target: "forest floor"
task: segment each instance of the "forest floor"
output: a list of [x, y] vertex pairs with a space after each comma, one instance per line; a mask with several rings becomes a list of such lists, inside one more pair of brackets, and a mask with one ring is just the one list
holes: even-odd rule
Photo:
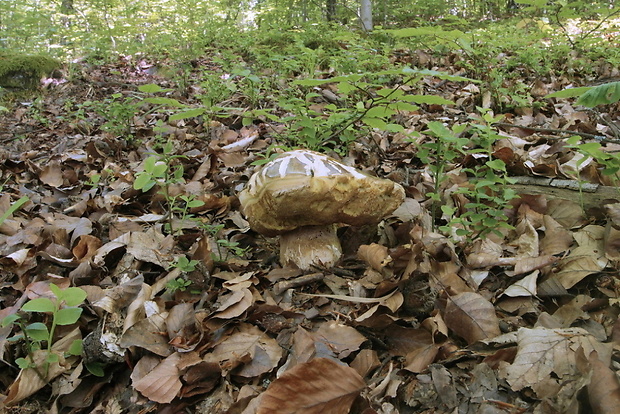
[[[52, 79], [33, 97], [17, 99], [0, 120], [0, 216], [23, 197], [29, 199], [0, 224], [0, 319], [9, 317], [0, 331], [2, 410], [7, 413], [348, 413], [616, 413], [619, 406], [620, 284], [618, 269], [620, 238], [620, 198], [592, 203], [592, 193], [569, 190], [570, 200], [560, 198], [545, 184], [526, 189], [503, 210], [503, 220], [512, 226], [481, 237], [441, 233], [434, 225], [448, 223], [426, 194], [436, 191], [433, 169], [417, 156], [420, 147], [437, 139], [425, 131], [432, 120], [451, 126], [473, 119], [486, 124], [477, 107], [492, 107], [491, 99], [476, 83], [448, 81], [426, 75], [418, 89], [458, 103], [454, 105], [425, 104], [397, 115], [405, 130], [419, 134], [375, 132], [329, 154], [363, 171], [399, 182], [406, 190], [406, 202], [377, 227], [341, 226], [339, 233], [345, 255], [335, 267], [304, 272], [278, 264], [278, 239], [261, 236], [249, 228], [237, 197], [270, 148], [287, 145], [283, 124], [265, 117], [242, 123], [246, 99], [241, 88], [226, 105], [240, 110], [213, 117], [201, 116], [169, 121], [170, 111], [160, 109], [163, 101], [138, 99], [141, 85], [155, 84], [166, 90], [154, 94], [197, 108], [200, 72], [210, 70], [225, 80], [230, 76], [211, 60], [194, 61], [183, 89], [166, 75], [167, 64], [129, 55], [109, 64], [82, 64], [70, 79]], [[598, 142], [607, 155], [618, 151], [619, 104], [587, 109], [574, 105], [574, 99], [555, 99], [534, 110], [533, 106], [507, 112], [470, 135], [495, 133], [491, 151], [481, 159], [470, 154], [446, 162], [440, 188], [442, 202], [462, 212], [469, 200], [457, 189], [468, 186], [468, 171], [491, 158], [503, 160], [510, 176], [573, 180], [577, 177], [595, 187], [615, 185], [602, 166], [565, 141], [577, 134], [583, 143]], [[168, 180], [165, 195], [157, 184], [149, 192], [133, 188], [135, 179], [149, 169], [145, 160], [156, 153], [171, 175], [152, 175], [153, 181]], [[536, 99], [573, 84], [574, 78], [518, 78]], [[397, 58], [465, 76], [449, 59], [410, 50]], [[328, 84], [320, 86], [312, 104], [319, 114], [339, 91]], [[599, 78], [613, 78], [619, 75], [601, 63]], [[78, 320], [60, 318], [78, 305], [82, 310]], [[58, 307], [49, 309], [34, 300], [46, 298]], [[78, 296], [63, 296], [51, 284]], [[81, 287], [85, 297], [64, 288]], [[83, 343], [79, 353], [71, 349], [75, 341]]]

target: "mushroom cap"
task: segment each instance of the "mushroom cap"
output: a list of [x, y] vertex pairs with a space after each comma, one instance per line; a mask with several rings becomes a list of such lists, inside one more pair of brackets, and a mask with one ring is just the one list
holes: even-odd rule
[[269, 236], [273, 236], [305, 226], [317, 226], [339, 223], [354, 225], [360, 225], [376, 223], [400, 206], [404, 200], [405, 195], [403, 187], [392, 181], [370, 176], [320, 153], [306, 150], [297, 150], [284, 153], [269, 163], [251, 177], [245, 189], [238, 195], [245, 215], [253, 230]]

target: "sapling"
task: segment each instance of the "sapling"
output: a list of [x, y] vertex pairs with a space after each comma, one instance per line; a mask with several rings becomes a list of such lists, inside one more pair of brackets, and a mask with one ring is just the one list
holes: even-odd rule
[[[82, 313], [82, 308], [78, 307], [85, 301], [87, 295], [85, 291], [77, 287], [71, 287], [63, 290], [53, 283], [49, 285], [53, 298], [41, 297], [30, 300], [21, 307], [21, 311], [51, 315], [51, 323], [35, 322], [26, 325], [21, 315], [17, 313], [5, 317], [2, 321], [1, 326], [15, 325], [20, 327], [21, 332], [8, 340], [15, 342], [23, 339], [26, 345], [27, 358], [17, 358], [15, 362], [22, 369], [33, 368], [42, 378], [46, 380], [50, 364], [59, 361], [58, 352], [51, 349], [54, 343], [54, 336], [57, 326], [73, 325], [78, 321]], [[38, 371], [41, 367], [37, 365], [33, 356], [34, 352], [42, 349], [47, 353], [43, 366], [43, 372]], [[70, 355], [80, 355], [82, 351], [82, 340], [75, 340], [66, 352]]]

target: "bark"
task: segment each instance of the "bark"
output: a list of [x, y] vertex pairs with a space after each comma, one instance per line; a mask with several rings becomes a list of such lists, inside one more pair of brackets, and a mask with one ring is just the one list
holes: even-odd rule
[[373, 27], [372, 4], [371, 0], [361, 0], [360, 7], [360, 16], [362, 24], [363, 29], [368, 32], [372, 31]]

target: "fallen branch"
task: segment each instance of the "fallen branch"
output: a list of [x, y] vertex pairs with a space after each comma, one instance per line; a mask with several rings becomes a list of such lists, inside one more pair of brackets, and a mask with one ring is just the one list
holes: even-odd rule
[[616, 187], [580, 182], [573, 180], [537, 177], [522, 176], [524, 177], [513, 177], [517, 182], [509, 186], [519, 194], [545, 195], [552, 199], [559, 199], [570, 200], [580, 205], [583, 200], [583, 205], [584, 209], [599, 208], [606, 202], [610, 200], [620, 200], [620, 190]]

